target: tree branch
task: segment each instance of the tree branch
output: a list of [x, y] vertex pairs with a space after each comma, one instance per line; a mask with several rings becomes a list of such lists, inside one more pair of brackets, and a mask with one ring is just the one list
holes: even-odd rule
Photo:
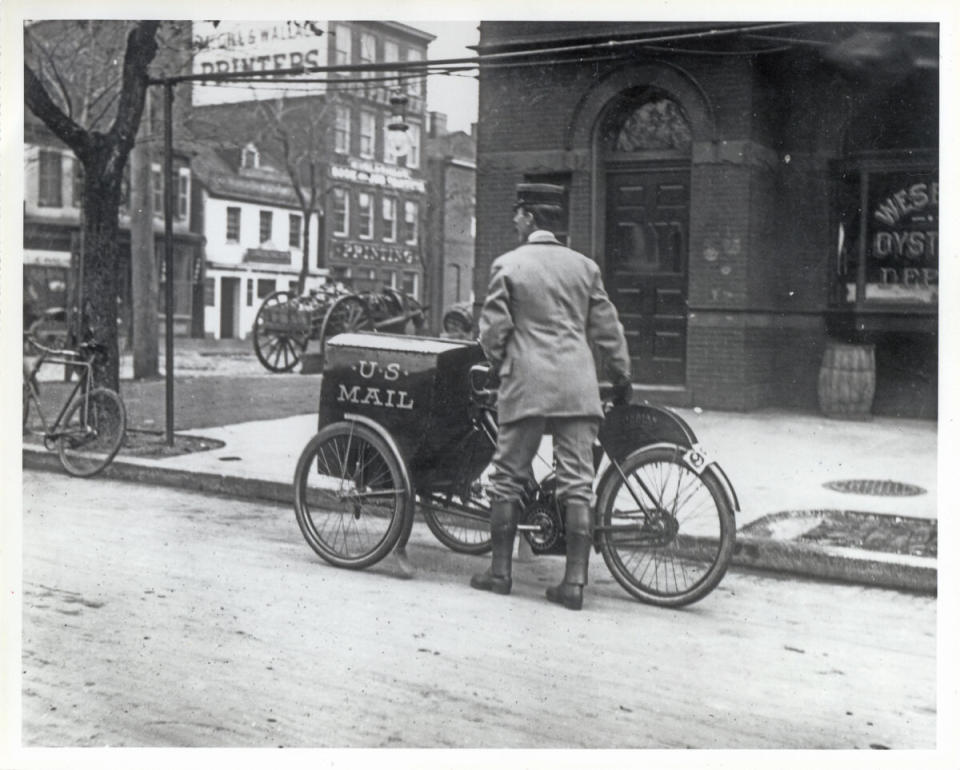
[[85, 157], [89, 147], [89, 137], [86, 131], [60, 109], [51, 98], [43, 83], [30, 66], [24, 63], [25, 87], [25, 104], [46, 126], [81, 158]]
[[160, 22], [156, 20], [137, 22], [129, 34], [124, 59], [121, 94], [114, 122], [108, 132], [109, 139], [115, 141], [119, 157], [125, 158], [133, 146], [143, 111], [148, 79], [148, 69], [158, 50], [156, 35]]

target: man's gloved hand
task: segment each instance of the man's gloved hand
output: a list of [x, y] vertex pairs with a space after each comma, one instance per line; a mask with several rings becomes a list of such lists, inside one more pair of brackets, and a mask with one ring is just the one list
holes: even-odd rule
[[627, 378], [614, 382], [612, 393], [612, 402], [614, 406], [620, 406], [629, 404], [632, 396], [632, 382]]

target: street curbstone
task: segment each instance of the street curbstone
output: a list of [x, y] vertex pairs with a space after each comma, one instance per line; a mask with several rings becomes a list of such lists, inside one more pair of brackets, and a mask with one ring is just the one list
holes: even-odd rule
[[937, 594], [937, 559], [907, 556], [862, 550], [738, 536], [732, 561], [732, 565], [775, 572], [779, 574], [803, 576], [930, 594]]
[[[771, 572], [779, 575], [839, 581], [887, 589], [902, 590], [937, 595], [937, 563], [936, 559], [751, 537], [738, 536], [731, 566]], [[237, 498], [292, 505], [294, 498], [292, 479], [289, 483], [224, 474], [187, 470], [140, 464], [117, 458], [97, 477], [221, 495]], [[64, 472], [56, 454], [37, 448], [25, 446], [23, 450], [23, 469]]]

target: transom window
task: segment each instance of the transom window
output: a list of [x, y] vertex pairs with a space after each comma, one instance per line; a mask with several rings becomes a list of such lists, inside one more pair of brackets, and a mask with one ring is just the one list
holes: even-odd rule
[[671, 151], [689, 154], [692, 146], [692, 131], [686, 116], [678, 103], [661, 92], [649, 90], [643, 92], [625, 94], [607, 117], [603, 134], [604, 143], [608, 150], [615, 152]]

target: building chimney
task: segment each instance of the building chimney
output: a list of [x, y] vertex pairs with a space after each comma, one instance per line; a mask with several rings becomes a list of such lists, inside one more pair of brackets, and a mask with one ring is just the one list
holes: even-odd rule
[[437, 138], [447, 135], [447, 114], [432, 110], [429, 114], [430, 123], [429, 134], [430, 138]]

